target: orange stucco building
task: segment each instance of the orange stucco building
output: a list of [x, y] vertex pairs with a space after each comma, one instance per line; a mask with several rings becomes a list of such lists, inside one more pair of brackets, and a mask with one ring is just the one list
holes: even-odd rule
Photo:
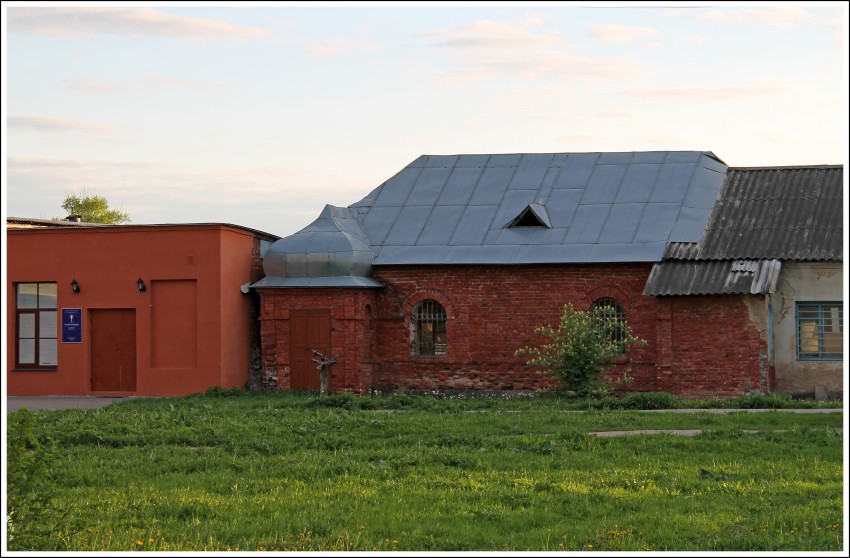
[[249, 378], [251, 353], [257, 351], [255, 294], [243, 287], [262, 277], [262, 254], [276, 236], [246, 228], [227, 224], [188, 224], [174, 225], [67, 226], [7, 228], [7, 394], [12, 395], [187, 395], [213, 386], [244, 387]]

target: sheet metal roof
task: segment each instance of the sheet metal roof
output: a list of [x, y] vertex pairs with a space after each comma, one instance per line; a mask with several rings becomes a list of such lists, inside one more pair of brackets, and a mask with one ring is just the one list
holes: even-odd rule
[[[376, 255], [374, 265], [423, 264], [497, 264], [661, 261], [667, 242], [696, 242], [700, 238], [721, 187], [727, 166], [711, 152], [674, 151], [660, 152], [575, 153], [421, 156], [352, 207]], [[544, 226], [508, 226], [529, 209]]]
[[839, 166], [730, 168], [720, 196], [699, 242], [673, 242], [668, 245], [664, 261], [654, 266], [644, 290], [644, 295], [764, 294], [774, 291], [781, 267], [781, 260], [843, 260], [843, 168]]

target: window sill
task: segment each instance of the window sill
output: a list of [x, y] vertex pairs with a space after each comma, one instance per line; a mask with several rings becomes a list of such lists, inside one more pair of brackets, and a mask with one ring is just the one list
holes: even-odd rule
[[58, 371], [58, 367], [31, 368], [22, 368], [18, 367], [11, 370], [13, 372], [54, 372]]

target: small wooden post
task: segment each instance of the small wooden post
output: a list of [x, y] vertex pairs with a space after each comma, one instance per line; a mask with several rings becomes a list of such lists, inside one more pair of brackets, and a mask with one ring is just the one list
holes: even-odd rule
[[333, 358], [328, 358], [318, 351], [312, 350], [313, 354], [320, 358], [311, 359], [318, 364], [317, 369], [319, 370], [320, 380], [320, 396], [324, 397], [327, 393], [330, 368], [338, 361]]

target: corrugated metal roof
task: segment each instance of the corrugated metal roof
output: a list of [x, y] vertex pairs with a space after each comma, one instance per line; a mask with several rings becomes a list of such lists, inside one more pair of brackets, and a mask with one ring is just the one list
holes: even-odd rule
[[[843, 260], [843, 166], [804, 167], [730, 168], [718, 201], [706, 227], [705, 233], [693, 253], [672, 255], [669, 248], [666, 257], [701, 259], [750, 259]], [[674, 247], [673, 252], [682, 248]]]
[[773, 291], [781, 268], [780, 260], [843, 260], [843, 166], [806, 166], [789, 167], [730, 168], [719, 198], [699, 242], [671, 242], [666, 248], [663, 262], [654, 265], [644, 290], [645, 295], [765, 294]]
[[[696, 242], [701, 236], [724, 179], [727, 166], [710, 152], [685, 151], [681, 152], [639, 152], [421, 156], [360, 201], [349, 207], [355, 210], [376, 256], [374, 265], [423, 264], [496, 264], [661, 261], [667, 242]], [[544, 226], [509, 226], [530, 207]]]
[[677, 295], [753, 294], [766, 294], [774, 291], [781, 267], [781, 261], [775, 259], [763, 260], [678, 261], [667, 261], [654, 265], [642, 294], [654, 296]]

